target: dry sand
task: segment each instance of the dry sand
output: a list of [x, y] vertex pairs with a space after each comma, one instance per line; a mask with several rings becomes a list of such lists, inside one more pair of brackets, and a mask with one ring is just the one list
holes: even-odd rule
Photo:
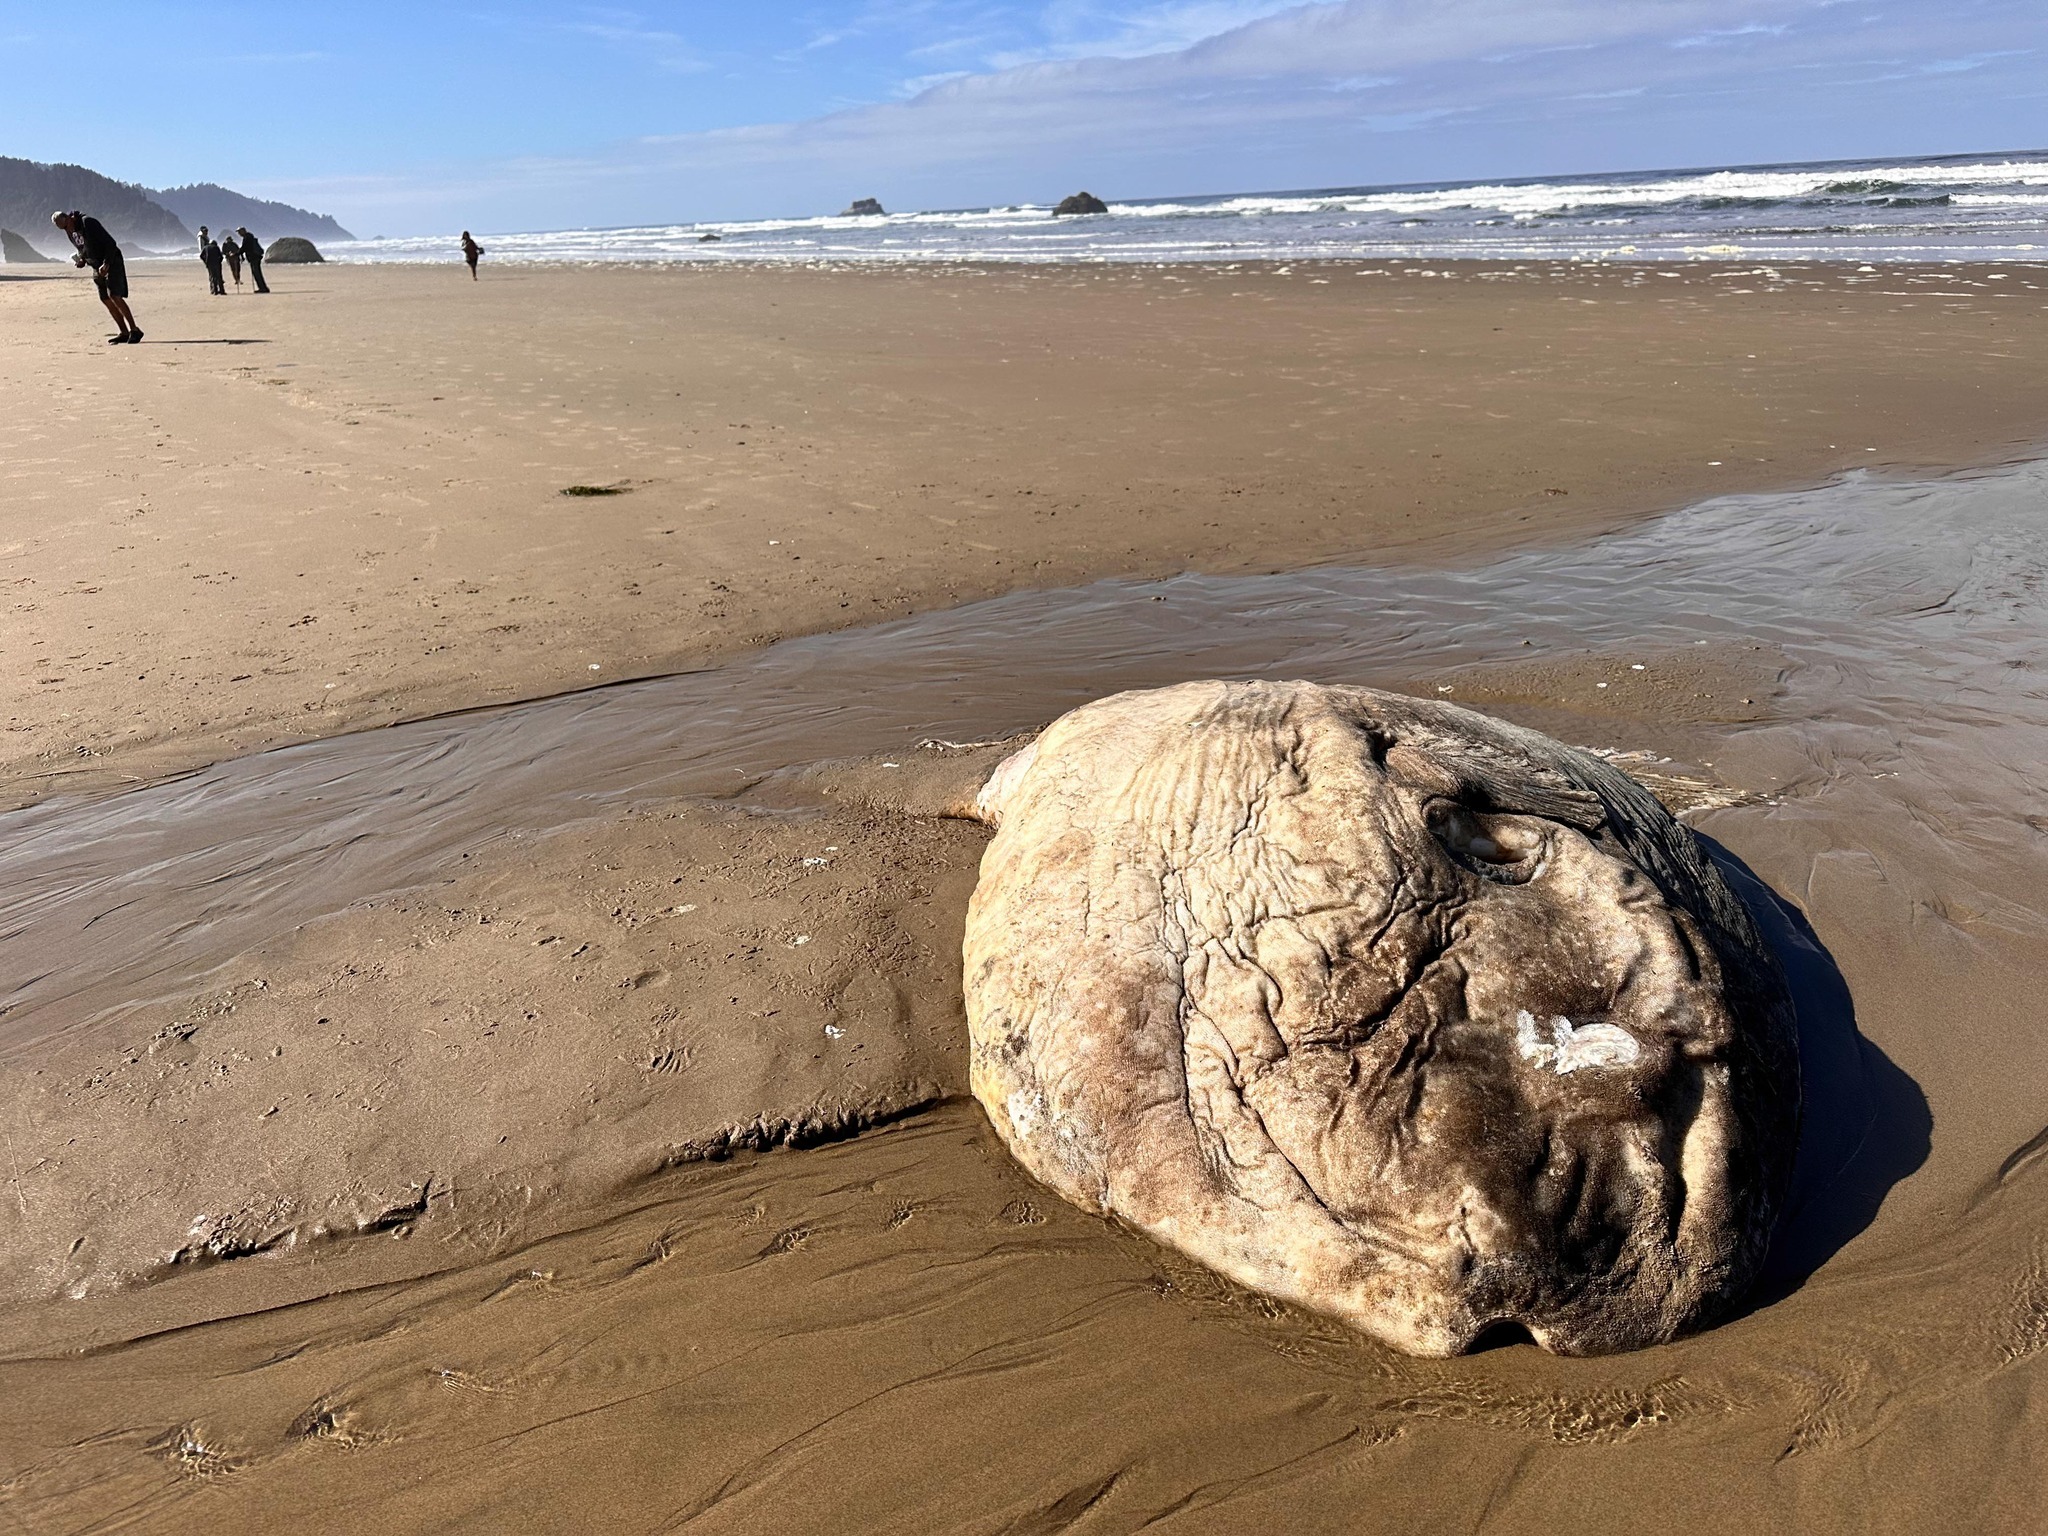
[[[949, 816], [1000, 745], [826, 764], [421, 865], [409, 883], [257, 944], [198, 982], [1, 1053], [0, 1511], [22, 1527], [844, 1531], [1638, 1530], [1710, 1521], [1729, 1530], [2023, 1530], [2040, 1506], [2048, 1294], [2041, 1219], [2038, 855], [1999, 763], [1899, 800], [1801, 722], [1817, 695], [1770, 637], [1733, 634], [1698, 650], [1559, 651], [1390, 678], [1600, 746], [1643, 749], [1648, 779], [1806, 911], [1850, 992], [1875, 1119], [1820, 1224], [1748, 1315], [1676, 1347], [1587, 1362], [1510, 1347], [1458, 1362], [1411, 1362], [1229, 1286], [1030, 1185], [963, 1095], [957, 939], [984, 833]], [[208, 300], [190, 271], [137, 265], [143, 349], [96, 349], [90, 293], [70, 279], [0, 281], [6, 798], [115, 785], [268, 743], [713, 659], [761, 642], [1018, 586], [1190, 568], [1269, 570], [1349, 557], [1470, 560], [1519, 540], [1573, 538], [1709, 492], [1810, 482], [1842, 468], [2003, 460], [2039, 436], [2043, 295], [2037, 274], [1579, 269], [1355, 277], [1358, 264], [1280, 271], [600, 272], [287, 271], [273, 300]], [[575, 483], [628, 485], [612, 498], [560, 498]], [[203, 945], [207, 907], [164, 942]], [[154, 346], [227, 333], [251, 346]]]

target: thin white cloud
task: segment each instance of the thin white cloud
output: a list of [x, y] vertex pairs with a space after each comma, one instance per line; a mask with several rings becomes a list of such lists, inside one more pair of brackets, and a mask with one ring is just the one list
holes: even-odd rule
[[1737, 27], [1714, 29], [1674, 40], [1670, 45], [1675, 48], [1691, 48], [1723, 45], [1750, 38], [1781, 37], [1789, 30], [1788, 24], [1773, 24], [1753, 23]]
[[1554, 55], [1588, 51], [1599, 45], [1590, 41], [1548, 46], [1524, 48], [1505, 53], [1480, 54], [1479, 62], [1491, 65], [1518, 64], [1533, 59], [1538, 59]]
[[558, 30], [595, 39], [631, 52], [665, 70], [680, 73], [699, 73], [712, 67], [688, 39], [673, 31], [650, 26], [639, 12], [608, 10], [586, 10], [586, 20], [556, 23]]
[[1045, 11], [1043, 24], [1051, 39], [1037, 46], [1012, 49], [992, 55], [987, 62], [998, 70], [1034, 63], [1090, 58], [1139, 58], [1182, 51], [1207, 39], [1228, 33], [1269, 16], [1302, 8], [1302, 0], [1177, 0], [1133, 6], [1107, 6], [1080, 0], [1058, 0]]
[[1919, 72], [1923, 74], [1946, 74], [1967, 72], [1985, 67], [1999, 59], [2029, 56], [2035, 50], [2029, 49], [2006, 49], [1978, 53], [1956, 58], [1932, 60], [1919, 66]]
[[909, 49], [904, 57], [922, 60], [947, 58], [985, 57], [987, 52], [998, 40], [997, 34], [983, 31], [947, 36], [923, 43]]
[[968, 76], [970, 72], [962, 70], [936, 72], [902, 81], [896, 89], [896, 95], [901, 98], [914, 98], [936, 87]]

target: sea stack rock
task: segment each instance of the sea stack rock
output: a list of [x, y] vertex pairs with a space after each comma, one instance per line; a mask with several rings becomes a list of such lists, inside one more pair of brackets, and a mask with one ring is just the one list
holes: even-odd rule
[[1107, 204], [1087, 191], [1080, 191], [1063, 199], [1053, 210], [1055, 216], [1094, 214], [1103, 214], [1109, 211]]
[[266, 249], [264, 259], [273, 264], [307, 264], [324, 262], [324, 258], [311, 241], [303, 238], [287, 236], [273, 241]]
[[872, 216], [884, 216], [886, 211], [878, 200], [871, 198], [862, 198], [856, 200], [842, 212], [841, 217]]
[[1792, 1005], [1777, 961], [1701, 846], [1647, 791], [1612, 766], [1532, 732], [1441, 702], [1314, 683], [1202, 682], [1115, 696], [1072, 711], [992, 773], [977, 809], [995, 827], [965, 925], [964, 972], [973, 1090], [1011, 1151], [1035, 1177], [1083, 1209], [1114, 1216], [1251, 1288], [1337, 1318], [1414, 1355], [1451, 1356], [1502, 1324], [1563, 1355], [1654, 1345], [1716, 1318], [1758, 1270], [1783, 1199], [1797, 1140], [1799, 1085]]
[[34, 248], [23, 236], [12, 230], [0, 229], [0, 260], [8, 264], [47, 264], [55, 261]]

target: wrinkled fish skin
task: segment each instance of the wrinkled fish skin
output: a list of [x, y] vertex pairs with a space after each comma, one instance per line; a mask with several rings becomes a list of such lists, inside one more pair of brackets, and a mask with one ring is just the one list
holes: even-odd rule
[[1556, 1353], [1601, 1353], [1658, 1343], [1710, 1321], [1740, 1295], [1760, 1264], [1790, 1176], [1800, 1103], [1792, 1007], [1776, 960], [1693, 836], [1620, 770], [1541, 736], [1438, 701], [1306, 683], [1198, 683], [1107, 698], [1069, 713], [991, 775], [978, 812], [996, 826], [966, 924], [964, 955], [973, 1089], [999, 1133], [1031, 1174], [1083, 1208], [1115, 1216], [1248, 1286], [1339, 1318], [1401, 1350], [1455, 1355], [1496, 1323], [1515, 1322]]

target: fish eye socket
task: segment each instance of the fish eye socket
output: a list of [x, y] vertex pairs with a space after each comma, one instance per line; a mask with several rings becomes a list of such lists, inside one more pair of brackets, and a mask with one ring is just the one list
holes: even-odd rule
[[1451, 800], [1433, 799], [1424, 810], [1425, 822], [1436, 839], [1460, 865], [1487, 878], [1506, 883], [1525, 883], [1541, 868], [1547, 838], [1543, 822], [1532, 818], [1476, 812]]

